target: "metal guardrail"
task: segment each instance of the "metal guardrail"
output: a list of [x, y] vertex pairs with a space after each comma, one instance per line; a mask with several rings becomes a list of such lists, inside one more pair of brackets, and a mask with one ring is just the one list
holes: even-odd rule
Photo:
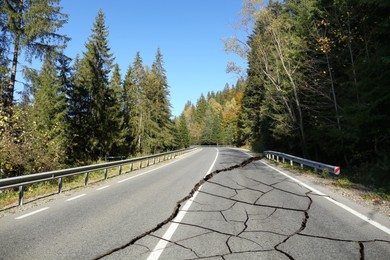
[[[196, 147], [192, 147], [184, 149], [147, 156], [105, 163], [99, 164], [66, 169], [33, 174], [26, 175], [2, 179], [0, 179], [0, 190], [19, 187], [19, 205], [23, 205], [24, 186], [27, 185], [39, 182], [48, 181], [58, 179], [58, 193], [62, 193], [62, 178], [85, 173], [85, 186], [89, 185], [88, 184], [89, 173], [95, 171], [104, 170], [104, 179], [107, 179], [108, 175], [108, 169], [118, 167], [118, 175], [122, 175], [122, 166], [131, 164], [129, 172], [133, 170], [133, 163], [139, 163], [139, 169], [149, 166], [152, 159], [153, 159], [153, 164], [160, 163], [161, 160], [165, 161], [176, 157], [177, 156], [191, 151], [197, 149]], [[143, 166], [143, 161], [147, 161], [145, 166]]]
[[298, 164], [300, 164], [301, 168], [303, 168], [303, 166], [311, 167], [317, 170], [321, 170], [321, 171], [325, 170], [336, 175], [340, 175], [340, 167], [338, 166], [334, 166], [314, 161], [298, 157], [283, 153], [272, 151], [264, 151], [263, 153], [268, 159], [273, 160], [280, 162], [280, 158], [284, 164], [285, 163], [287, 159], [292, 167], [294, 162]]

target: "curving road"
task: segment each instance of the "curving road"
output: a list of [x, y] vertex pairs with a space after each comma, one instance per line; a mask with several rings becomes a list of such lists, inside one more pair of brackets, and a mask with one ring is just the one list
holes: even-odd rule
[[[223, 148], [203, 148], [161, 167], [153, 169], [148, 168], [134, 176], [126, 175], [103, 182], [100, 186], [83, 190], [32, 208], [26, 211], [0, 218], [0, 259], [214, 259], [390, 259], [390, 218], [360, 207], [355, 204], [303, 179], [270, 166], [266, 161], [259, 160], [240, 150]], [[181, 210], [175, 209], [179, 201]]]

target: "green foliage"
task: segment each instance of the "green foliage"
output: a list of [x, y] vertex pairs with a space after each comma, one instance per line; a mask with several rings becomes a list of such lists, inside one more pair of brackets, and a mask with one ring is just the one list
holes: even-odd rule
[[[169, 100], [169, 89], [161, 50], [157, 49], [156, 58], [151, 67], [144, 66], [139, 52], [122, 81], [119, 65], [113, 63], [113, 59], [108, 42], [109, 31], [105, 24], [105, 17], [102, 10], [98, 12], [91, 34], [86, 43], [82, 57], [77, 56], [71, 67], [69, 58], [62, 54], [63, 45], [58, 42], [54, 45], [42, 46], [42, 49], [34, 49], [34, 45], [43, 41], [49, 45], [53, 39], [66, 40], [60, 35], [47, 39], [53, 33], [66, 21], [66, 16], [60, 13], [61, 7], [55, 5], [60, 2], [53, 0], [31, 1], [0, 1], [0, 87], [3, 101], [0, 106], [0, 178], [58, 169], [64, 167], [89, 163], [108, 156], [128, 156], [161, 152], [179, 147], [186, 147], [190, 144], [188, 130], [183, 124], [177, 128], [171, 117], [171, 108]], [[18, 56], [18, 47], [26, 47], [30, 55], [45, 56], [41, 70], [25, 69], [25, 77], [29, 83], [25, 88], [21, 102], [12, 106], [8, 101], [10, 91], [9, 84], [15, 77], [16, 66], [8, 67], [10, 62], [7, 56], [11, 40], [16, 40], [14, 53]], [[40, 35], [36, 35], [41, 26], [45, 26]], [[29, 17], [29, 21], [21, 20], [21, 17]], [[17, 59], [12, 61], [17, 65]], [[49, 25], [50, 21], [56, 24]]]
[[21, 51], [24, 51], [26, 58], [31, 62], [32, 58], [42, 58], [48, 51], [52, 52], [64, 47], [69, 38], [56, 32], [67, 22], [68, 15], [61, 13], [61, 6], [59, 6], [60, 0], [39, 0], [31, 1], [7, 0], [0, 3], [0, 25], [2, 38], [10, 46], [12, 46], [12, 62], [10, 70], [10, 77], [7, 86], [2, 86], [3, 90], [2, 101], [5, 108], [13, 104], [14, 88], [16, 78], [17, 68]]
[[347, 179], [343, 178], [344, 179], [340, 179], [334, 182], [334, 185], [340, 187], [345, 188], [349, 189], [347, 188], [352, 188], [353, 184]]
[[[116, 129], [110, 128], [116, 123], [116, 119], [110, 114], [116, 105], [114, 90], [110, 88], [109, 81], [109, 76], [112, 66], [112, 55], [108, 46], [108, 29], [105, 25], [104, 16], [103, 12], [100, 10], [93, 25], [92, 34], [86, 44], [86, 49], [81, 60], [76, 65], [74, 85], [69, 91], [72, 107], [69, 118], [70, 118], [74, 139], [74, 152], [76, 149], [79, 157], [88, 160], [96, 160], [105, 156], [108, 156], [113, 145], [116, 134]], [[79, 128], [84, 132], [80, 136]], [[85, 151], [79, 150], [85, 147]]]
[[187, 126], [186, 119], [184, 113], [182, 113], [180, 117], [176, 120], [177, 134], [176, 141], [177, 139], [178, 147], [181, 148], [185, 148], [189, 146], [190, 144], [190, 134]]
[[192, 144], [223, 145], [242, 145], [241, 140], [239, 122], [242, 115], [241, 108], [245, 84], [243, 80], [239, 79], [235, 86], [230, 87], [227, 83], [223, 91], [213, 92], [209, 92], [206, 99], [203, 93], [198, 100], [196, 106], [188, 102], [185, 107], [182, 115], [180, 118], [180, 122], [185, 123], [189, 131], [189, 139]]
[[390, 53], [389, 40], [390, 25], [389, 18], [390, 4], [386, 1], [355, 0], [331, 1], [312, 0], [306, 1], [289, 0], [281, 2], [271, 2], [266, 6], [257, 7], [249, 4], [252, 9], [243, 12], [251, 15], [254, 22], [253, 33], [249, 36], [248, 71], [247, 87], [245, 88], [242, 109], [238, 124], [242, 143], [249, 142], [262, 149], [273, 149], [287, 152], [342, 166], [344, 172], [353, 181], [388, 189], [390, 138], [389, 128], [385, 125], [390, 119], [390, 97], [389, 78], [390, 68], [388, 59]]

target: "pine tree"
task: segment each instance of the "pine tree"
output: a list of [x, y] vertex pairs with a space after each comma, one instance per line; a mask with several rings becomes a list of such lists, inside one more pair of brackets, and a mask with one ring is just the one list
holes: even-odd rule
[[121, 127], [121, 135], [124, 140], [123, 152], [127, 155], [135, 154], [135, 127], [134, 120], [133, 116], [135, 116], [135, 109], [137, 102], [137, 92], [132, 80], [132, 69], [130, 65], [127, 70], [123, 84], [123, 123]]
[[163, 150], [164, 148], [172, 146], [173, 136], [171, 131], [173, 124], [170, 118], [171, 116], [171, 105], [169, 101], [169, 88], [165, 71], [163, 57], [161, 53], [160, 49], [157, 49], [156, 58], [152, 65], [152, 69], [151, 73], [154, 75], [155, 81], [154, 105], [156, 109], [153, 119], [157, 124], [159, 129], [157, 137], [157, 150]]
[[111, 128], [114, 129], [118, 129], [118, 131], [114, 131], [113, 142], [113, 147], [112, 151], [113, 155], [124, 155], [125, 153], [124, 148], [125, 150], [125, 137], [122, 130], [121, 130], [124, 124], [124, 101], [125, 103], [123, 85], [121, 77], [119, 65], [115, 63], [114, 68], [110, 82], [110, 88], [113, 94], [113, 103], [109, 111], [109, 115], [111, 119], [112, 123]]
[[[43, 57], [47, 51], [55, 51], [58, 46], [62, 46], [69, 40], [66, 36], [56, 33], [67, 21], [67, 15], [61, 13], [60, 0], [37, 0], [33, 1], [15, 0], [6, 0], [0, 6], [0, 18], [3, 22], [2, 32], [6, 32], [8, 44], [13, 47], [12, 54], [12, 62], [10, 72], [9, 84], [4, 90], [3, 105], [8, 108], [13, 102], [15, 82], [16, 82], [17, 67], [21, 53], [24, 49], [26, 57], [30, 60], [34, 57]], [[5, 20], [1, 18], [6, 18]]]
[[158, 90], [159, 84], [157, 75], [155, 74], [146, 66], [145, 69], [145, 79], [143, 85], [141, 99], [142, 121], [144, 131], [141, 145], [143, 153], [147, 154], [154, 153], [158, 150], [161, 141], [160, 138], [160, 134], [163, 130], [159, 125], [159, 117], [160, 113], [159, 108]]
[[[74, 109], [70, 112], [77, 114], [71, 116], [75, 126], [74, 130], [76, 135], [81, 137], [77, 139], [82, 143], [77, 143], [78, 149], [87, 149], [82, 152], [83, 158], [95, 160], [103, 157], [109, 155], [117, 129], [112, 129], [113, 119], [110, 115], [110, 111], [115, 104], [115, 99], [113, 90], [109, 86], [109, 76], [112, 66], [112, 55], [108, 46], [108, 29], [105, 25], [103, 10], [100, 10], [93, 25], [92, 34], [89, 38], [86, 44], [86, 50], [83, 54], [83, 57], [77, 65], [77, 69], [75, 79], [75, 85], [70, 94]], [[80, 128], [87, 133], [87, 136], [79, 136], [80, 132], [77, 132]]]
[[35, 140], [31, 152], [42, 156], [36, 156], [36, 160], [35, 164], [41, 164], [36, 167], [42, 170], [52, 170], [64, 163], [65, 159], [66, 137], [66, 124], [65, 120], [67, 109], [66, 111], [67, 104], [66, 103], [65, 90], [61, 73], [58, 69], [57, 63], [58, 59], [55, 53], [48, 53], [45, 57], [43, 65], [41, 70], [35, 79], [37, 82], [34, 83], [35, 87], [33, 91], [33, 101], [30, 119], [32, 129], [35, 130]]
[[195, 116], [195, 120], [197, 123], [201, 123], [206, 114], [207, 106], [207, 102], [203, 94], [201, 94], [201, 95], [197, 102], [196, 107]]
[[[5, 13], [1, 12], [0, 13], [0, 111], [1, 109], [0, 114], [3, 113], [1, 107], [3, 107], [4, 103], [3, 102], [6, 98], [5, 94], [8, 87], [9, 79], [9, 71], [8, 66], [9, 62], [7, 56], [8, 50], [9, 52], [8, 40], [6, 32], [6, 18]], [[5, 3], [1, 1], [0, 5], [0, 9], [1, 11]]]
[[88, 124], [89, 116], [89, 94], [87, 89], [82, 84], [82, 74], [84, 73], [79, 56], [76, 56], [73, 66], [71, 83], [67, 91], [68, 101], [68, 112], [67, 119], [69, 127], [69, 134], [70, 146], [68, 150], [69, 160], [74, 162], [78, 161], [82, 162], [91, 160], [91, 153], [90, 148], [88, 145], [89, 141], [90, 125]]
[[178, 148], [185, 148], [189, 146], [190, 144], [190, 140], [189, 131], [187, 126], [186, 119], [184, 113], [182, 113], [178, 119], [176, 125], [177, 123], [177, 135], [176, 139], [177, 139]]
[[144, 70], [142, 59], [138, 51], [132, 65], [128, 69], [125, 79], [124, 84], [125, 97], [124, 120], [124, 128], [126, 140], [130, 147], [129, 152], [131, 154], [142, 154], [142, 142], [144, 138], [144, 114], [145, 102], [143, 90], [145, 79], [145, 68]]

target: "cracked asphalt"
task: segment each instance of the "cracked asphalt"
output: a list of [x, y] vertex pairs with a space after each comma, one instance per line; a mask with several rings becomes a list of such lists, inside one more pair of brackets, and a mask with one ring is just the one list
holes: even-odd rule
[[[267, 166], [264, 159], [253, 157], [237, 149], [219, 148], [205, 148], [160, 170], [120, 184], [113, 184], [102, 191], [80, 191], [87, 194], [64, 207], [64, 202], [59, 200], [46, 204], [49, 209], [17, 223], [13, 215], [0, 219], [0, 259], [206, 259], [390, 259], [390, 235], [360, 219], [326, 199], [327, 195], [318, 194]], [[390, 218], [360, 207], [356, 209], [385, 226], [390, 228]], [[353, 203], [343, 198], [335, 197], [335, 199], [354, 208]], [[210, 173], [203, 178], [208, 168]], [[326, 190], [320, 189], [324, 194], [328, 194]]]
[[[221, 150], [219, 168], [204, 180], [192, 203], [190, 208], [186, 210], [184, 219], [179, 222], [175, 221], [176, 214], [159, 228], [141, 237], [125, 247], [102, 256], [103, 259], [151, 259], [151, 253], [159, 251], [159, 259], [350, 259], [390, 259], [390, 239], [389, 235], [357, 218], [348, 212], [326, 201], [322, 197], [284, 176], [277, 173], [264, 164], [259, 158], [245, 158], [242, 165], [231, 165], [232, 157], [237, 158], [237, 150]], [[171, 223], [177, 224], [178, 228], [163, 248], [156, 248], [156, 244], [164, 239], [164, 235]]]

